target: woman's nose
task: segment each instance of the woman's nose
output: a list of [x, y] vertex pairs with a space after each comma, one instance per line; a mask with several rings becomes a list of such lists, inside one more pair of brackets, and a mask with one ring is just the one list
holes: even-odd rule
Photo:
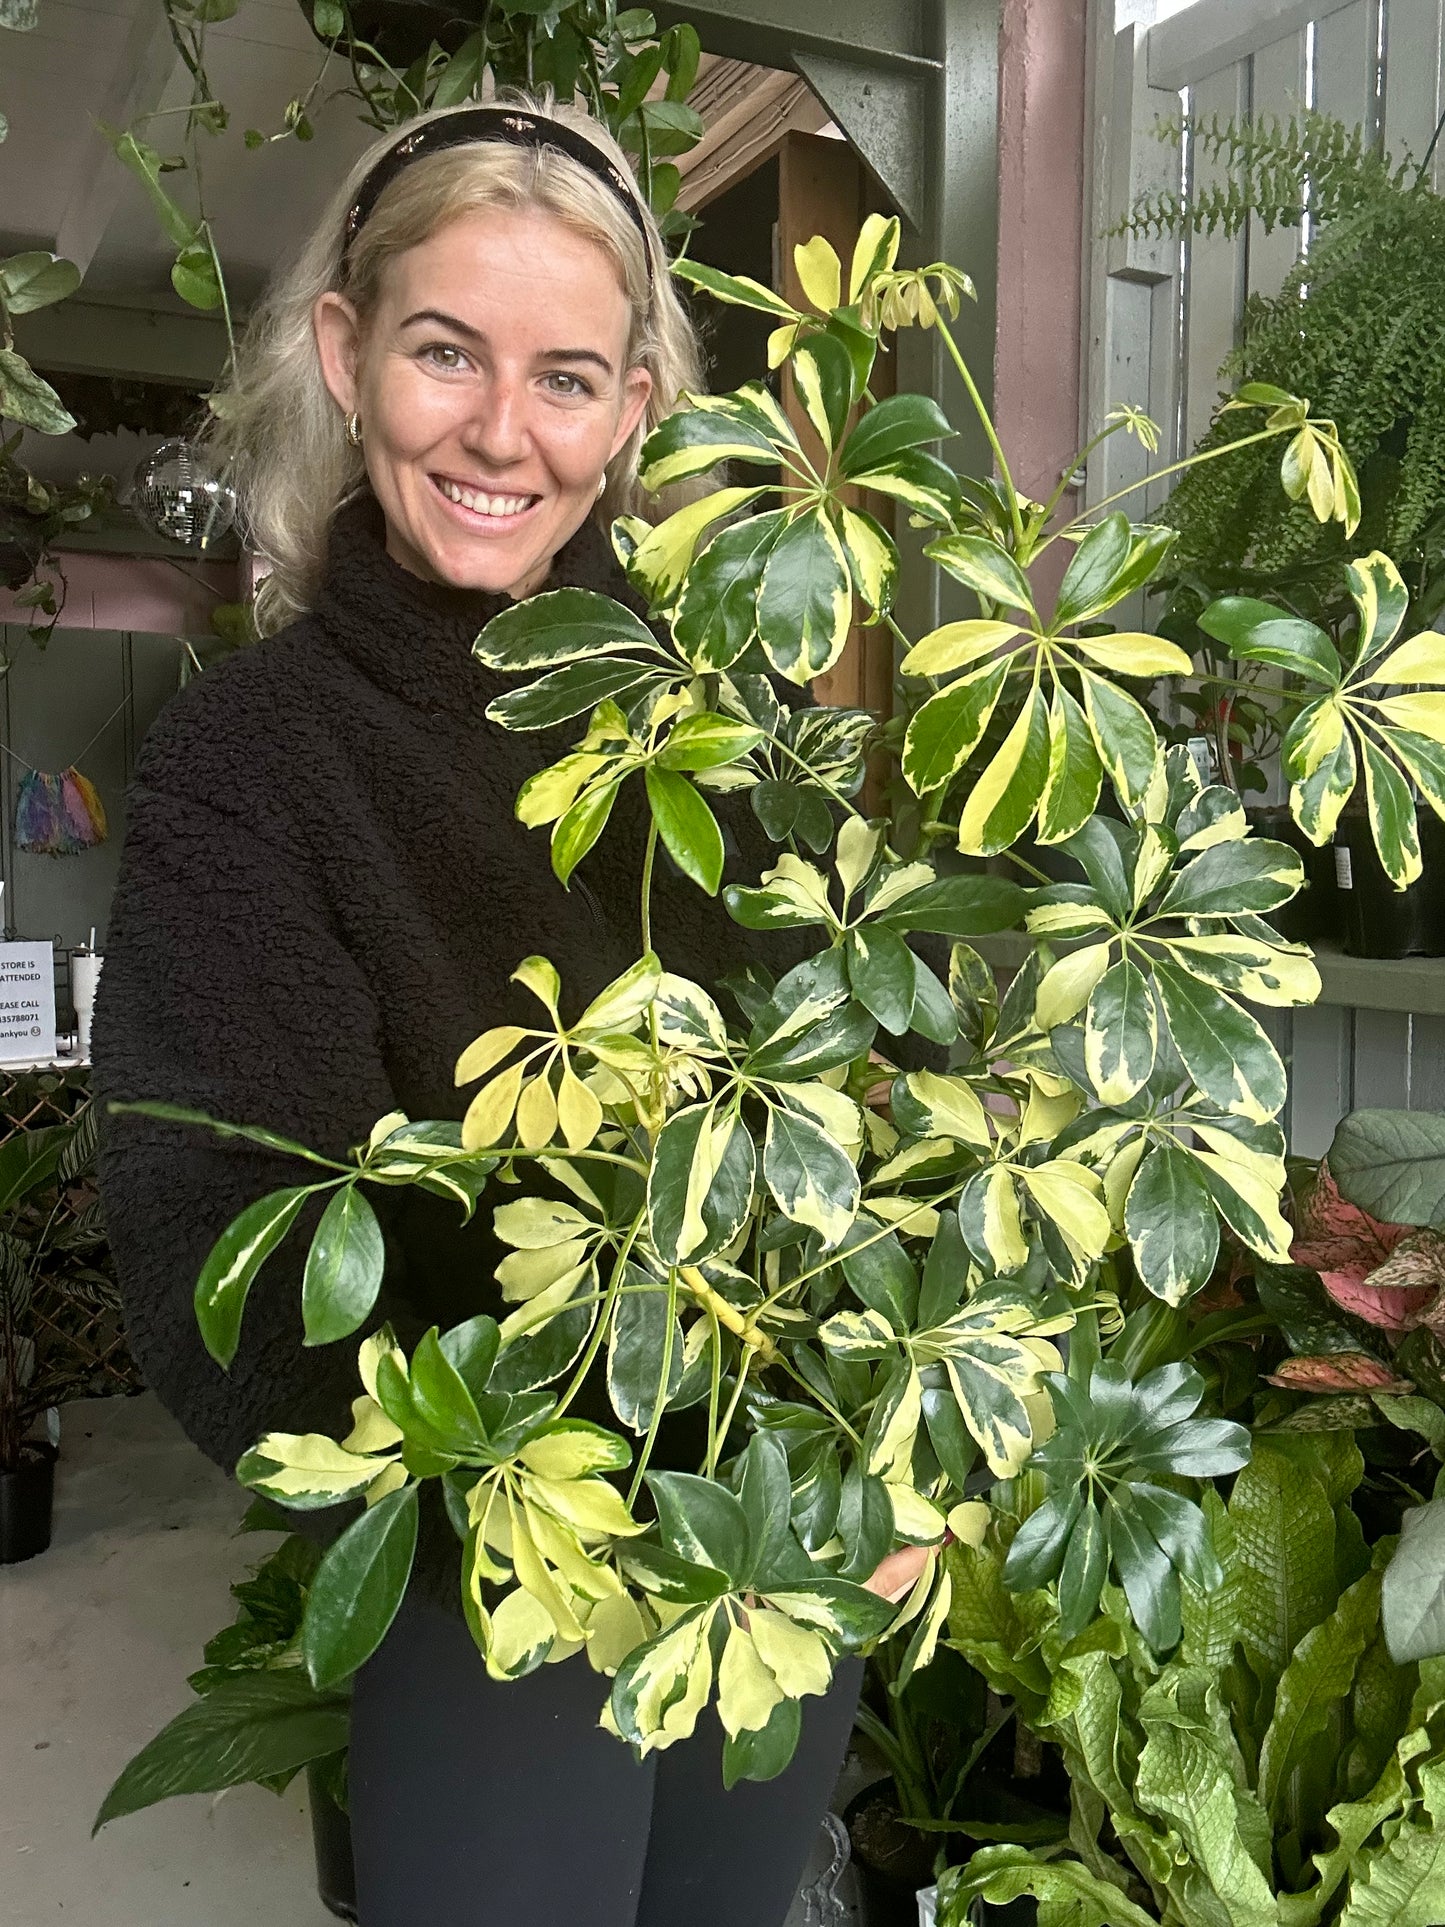
[[528, 453], [529, 443], [524, 384], [501, 378], [489, 383], [462, 425], [462, 444], [483, 461], [499, 466], [521, 460]]

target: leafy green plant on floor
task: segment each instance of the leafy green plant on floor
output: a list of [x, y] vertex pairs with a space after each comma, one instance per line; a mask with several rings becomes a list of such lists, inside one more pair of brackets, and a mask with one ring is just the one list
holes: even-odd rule
[[281, 1794], [303, 1767], [318, 1769], [325, 1789], [343, 1810], [346, 1805], [346, 1751], [351, 1710], [347, 1690], [315, 1688], [307, 1674], [300, 1650], [300, 1635], [309, 1589], [321, 1557], [320, 1548], [303, 1536], [290, 1533], [285, 1516], [255, 1501], [240, 1529], [287, 1534], [249, 1577], [230, 1588], [238, 1608], [235, 1619], [205, 1644], [202, 1667], [188, 1680], [196, 1700], [175, 1716], [126, 1766], [103, 1801], [94, 1829], [170, 1797], [211, 1792], [254, 1782]]
[[[1235, 794], [1202, 783], [1126, 685], [1190, 667], [1168, 643], [1093, 627], [1162, 565], [1169, 533], [1106, 512], [1051, 528], [1053, 511], [1023, 501], [946, 322], [962, 281], [951, 269], [898, 270], [898, 223], [871, 218], [847, 270], [822, 240], [797, 251], [806, 310], [755, 284], [691, 268], [693, 282], [768, 313], [823, 452], [815, 463], [763, 386], [687, 400], [642, 451], [650, 489], [733, 465], [782, 473], [721, 488], [658, 525], [619, 523], [614, 538], [653, 621], [586, 590], [556, 590], [510, 608], [477, 638], [480, 660], [520, 678], [490, 714], [512, 730], [579, 723], [578, 747], [529, 781], [516, 804], [569, 882], [630, 782], [648, 803], [636, 963], [581, 1010], [542, 957], [518, 964], [537, 1018], [485, 1030], [457, 1062], [471, 1100], [461, 1124], [385, 1117], [349, 1161], [295, 1146], [298, 1182], [252, 1205], [221, 1238], [196, 1287], [201, 1333], [222, 1365], [234, 1355], [250, 1283], [312, 1194], [329, 1197], [306, 1263], [302, 1310], [308, 1343], [350, 1341], [368, 1322], [381, 1280], [382, 1242], [367, 1188], [420, 1184], [473, 1211], [493, 1173], [524, 1180], [494, 1207], [505, 1317], [478, 1316], [403, 1351], [385, 1329], [362, 1340], [351, 1434], [263, 1437], [238, 1468], [246, 1485], [292, 1508], [368, 1501], [316, 1570], [300, 1640], [314, 1686], [339, 1685], [383, 1639], [409, 1581], [423, 1485], [438, 1487], [461, 1547], [461, 1604], [491, 1674], [504, 1679], [576, 1652], [613, 1679], [606, 1722], [644, 1752], [682, 1740], [716, 1696], [728, 1779], [772, 1776], [793, 1752], [802, 1696], [823, 1691], [839, 1655], [894, 1635], [899, 1689], [930, 1659], [947, 1620], [954, 1577], [934, 1558], [897, 1612], [862, 1584], [895, 1544], [982, 1543], [992, 1505], [973, 1491], [1027, 1476], [1050, 1511], [1020, 1549], [1017, 1584], [1057, 1583], [1069, 1623], [1086, 1620], [1117, 1576], [1149, 1640], [1168, 1641], [1185, 1585], [1214, 1579], [1201, 1493], [1248, 1458], [1248, 1435], [1216, 1410], [1218, 1382], [1184, 1364], [1176, 1313], [1212, 1274], [1221, 1227], [1261, 1259], [1284, 1262], [1283, 1067], [1247, 1004], [1308, 1002], [1318, 987], [1311, 961], [1263, 921], [1301, 882], [1294, 852], [1251, 836]], [[908, 644], [928, 693], [908, 721], [903, 774], [926, 805], [920, 847], [902, 852], [856, 808], [868, 719], [784, 700], [837, 660], [856, 612], [891, 623], [898, 550], [878, 519], [842, 499], [846, 487], [891, 500], [929, 528], [929, 555], [977, 596], [981, 613]], [[728, 995], [670, 973], [654, 939], [652, 885], [659, 847], [704, 892], [720, 891], [724, 844], [713, 801], [731, 792], [781, 847], [770, 870], [723, 893], [737, 923], [779, 943], [781, 977], [755, 963]], [[935, 450], [952, 426], [927, 397], [867, 398], [881, 332], [914, 323], [937, 327], [995, 447], [995, 478], [958, 477]], [[1352, 519], [1352, 478], [1336, 441], [1299, 403], [1270, 396], [1256, 430], [1323, 513]], [[955, 853], [1004, 852], [1032, 827], [1072, 861], [1080, 881], [1038, 889], [958, 868]], [[1023, 921], [1035, 941], [1005, 993], [969, 939]], [[665, 1415], [694, 1407], [706, 1425], [694, 1472], [658, 1469]], [[1041, 611], [1029, 570], [1060, 539], [1074, 548], [1053, 607]], [[604, 1384], [614, 1424], [584, 1423], [572, 1408]], [[954, 941], [941, 975], [917, 946], [928, 935]], [[830, 832], [797, 840], [821, 799]], [[928, 1045], [953, 1049], [950, 1069], [926, 1068]]]
[[[117, 1293], [105, 1260], [105, 1234], [89, 1178], [93, 1161], [97, 1120], [87, 1106], [68, 1120], [32, 1129], [18, 1128], [0, 1146], [0, 1470], [13, 1471], [25, 1455], [27, 1436], [47, 1408], [96, 1391], [95, 1327], [118, 1319]], [[101, 1359], [99, 1377], [112, 1378]]]
[[1179, 1643], [1162, 1660], [1140, 1636], [1122, 1596], [1107, 1588], [1098, 1617], [1071, 1633], [1049, 1594], [1008, 1589], [1015, 1523], [1001, 1512], [983, 1546], [949, 1553], [956, 1586], [949, 1635], [1039, 1734], [1061, 1749], [1073, 1789], [1067, 1849], [1007, 1843], [986, 1847], [943, 1878], [939, 1921], [958, 1927], [976, 1896], [997, 1904], [1027, 1893], [1038, 1897], [1041, 1922], [1133, 1927], [1161, 1921], [1182, 1927], [1313, 1927], [1322, 1922], [1427, 1924], [1445, 1910], [1445, 1673], [1439, 1660], [1396, 1666], [1381, 1630], [1381, 1576], [1392, 1542], [1367, 1543], [1350, 1503], [1363, 1466], [1349, 1433], [1259, 1437], [1226, 1503], [1206, 1493], [1214, 1570], [1183, 1579]]

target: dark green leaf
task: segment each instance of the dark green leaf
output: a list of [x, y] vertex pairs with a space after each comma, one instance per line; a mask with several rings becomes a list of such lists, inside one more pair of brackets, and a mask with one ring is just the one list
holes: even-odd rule
[[766, 1724], [757, 1730], [743, 1730], [735, 1737], [724, 1736], [723, 1759], [723, 1785], [729, 1791], [741, 1780], [764, 1782], [777, 1778], [793, 1759], [801, 1730], [801, 1706], [799, 1701], [785, 1698], [775, 1706]]
[[358, 1330], [376, 1303], [384, 1270], [384, 1245], [375, 1210], [354, 1181], [333, 1194], [313, 1236], [303, 1275], [302, 1304], [306, 1346], [334, 1343]]
[[722, 834], [712, 810], [692, 783], [679, 773], [649, 763], [644, 774], [648, 800], [664, 844], [683, 872], [711, 896], [716, 894], [721, 881], [724, 858]]
[[1126, 515], [1117, 511], [1104, 516], [1089, 530], [1071, 558], [1060, 587], [1053, 620], [1054, 631], [1101, 613], [1119, 598], [1114, 591], [1115, 580], [1125, 573], [1131, 552], [1131, 531]]
[[289, 1231], [312, 1187], [291, 1187], [268, 1194], [245, 1209], [224, 1231], [210, 1250], [197, 1281], [194, 1298], [196, 1317], [206, 1349], [221, 1367], [229, 1367], [237, 1350], [246, 1299], [260, 1267]]
[[901, 394], [885, 398], [866, 412], [847, 440], [839, 459], [839, 471], [845, 479], [860, 474], [906, 450], [953, 436], [955, 432], [942, 410], [932, 398], [917, 394]]
[[1288, 615], [1276, 606], [1247, 597], [1225, 597], [1212, 602], [1198, 619], [1200, 629], [1225, 645], [1236, 658], [1265, 662], [1300, 675], [1313, 682], [1331, 686], [1339, 683], [1341, 672], [1340, 660], [1327, 634], [1308, 621]]
[[746, 1571], [750, 1544], [747, 1517], [739, 1500], [721, 1484], [695, 1475], [673, 1472], [650, 1472], [646, 1479], [657, 1506], [659, 1524], [666, 1547], [689, 1564], [710, 1566], [726, 1574], [735, 1586], [741, 1583]]
[[312, 1583], [302, 1634], [302, 1649], [313, 1684], [320, 1690], [350, 1676], [375, 1652], [388, 1631], [405, 1594], [415, 1552], [418, 1526], [418, 1489], [413, 1485], [385, 1496], [355, 1521], [327, 1551]]
[[691, 565], [672, 626], [674, 637], [689, 661], [702, 668], [723, 669], [737, 660], [756, 633], [758, 594], [765, 564], [785, 525], [784, 511], [776, 510], [749, 518], [718, 533]]
[[650, 1427], [660, 1395], [664, 1408], [680, 1386], [683, 1370], [683, 1336], [671, 1308], [669, 1289], [629, 1263], [626, 1273], [626, 1285], [614, 1312], [608, 1350], [607, 1385], [612, 1408], [622, 1422], [641, 1435]]
[[849, 976], [854, 996], [888, 1032], [898, 1037], [910, 1029], [916, 994], [914, 957], [900, 935], [881, 924], [849, 930], [846, 942]]
[[176, 1716], [128, 1763], [108, 1793], [94, 1822], [94, 1830], [164, 1799], [189, 1793], [211, 1793], [271, 1776], [289, 1773], [348, 1744], [350, 1705], [345, 1693], [319, 1693], [302, 1670], [256, 1670], [217, 1682], [205, 1697]]
[[609, 597], [581, 588], [564, 588], [535, 595], [508, 607], [486, 624], [474, 643], [474, 655], [489, 668], [515, 672], [633, 651], [650, 658], [664, 655], [654, 635], [635, 614]]
[[551, 728], [586, 713], [607, 699], [624, 700], [658, 678], [661, 672], [630, 659], [605, 658], [571, 663], [542, 677], [530, 685], [496, 698], [487, 708], [488, 719], [506, 729], [518, 732]]

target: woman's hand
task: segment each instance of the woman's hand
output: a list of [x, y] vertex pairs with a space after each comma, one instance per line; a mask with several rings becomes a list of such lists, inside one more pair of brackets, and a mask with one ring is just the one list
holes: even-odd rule
[[904, 1546], [887, 1555], [864, 1584], [866, 1589], [893, 1603], [898, 1603], [909, 1593], [930, 1560], [939, 1549], [935, 1546]]

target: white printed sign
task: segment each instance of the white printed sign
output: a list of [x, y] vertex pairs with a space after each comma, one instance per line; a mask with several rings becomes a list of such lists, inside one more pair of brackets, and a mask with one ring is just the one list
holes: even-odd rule
[[56, 1034], [53, 945], [49, 942], [0, 943], [0, 1063], [21, 1060], [50, 1061], [55, 1056]]

